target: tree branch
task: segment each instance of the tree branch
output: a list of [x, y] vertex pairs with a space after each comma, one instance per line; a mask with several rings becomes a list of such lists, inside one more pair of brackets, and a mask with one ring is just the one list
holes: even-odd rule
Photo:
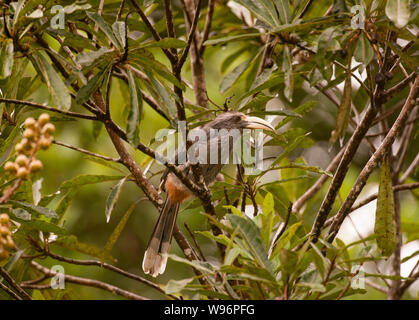
[[[85, 278], [64, 274], [64, 278], [66, 282], [69, 282], [77, 284], [82, 285], [93, 287], [105, 290], [128, 299], [135, 300], [149, 300], [149, 299], [131, 292], [125, 290], [110, 284], [96, 280]], [[55, 272], [41, 265], [34, 261], [31, 261], [31, 266], [38, 270], [44, 274], [50, 277], [56, 276], [58, 272]], [[27, 284], [22, 284], [27, 288], [31, 288], [37, 285]], [[41, 289], [50, 289], [50, 286], [42, 286]]]
[[358, 177], [351, 191], [336, 215], [328, 234], [327, 241], [332, 242], [345, 218], [349, 212], [353, 204], [365, 185], [368, 178], [374, 169], [382, 159], [394, 141], [407, 119], [411, 111], [415, 105], [414, 103], [419, 89], [419, 76], [416, 76], [415, 81], [406, 100], [402, 110], [383, 141], [364, 167]]

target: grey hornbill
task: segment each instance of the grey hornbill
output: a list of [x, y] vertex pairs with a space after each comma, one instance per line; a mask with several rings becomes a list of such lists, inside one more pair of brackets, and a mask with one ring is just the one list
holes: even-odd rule
[[[171, 173], [167, 169], [162, 179], [163, 190], [167, 193], [167, 197], [146, 249], [142, 266], [145, 273], [150, 274], [155, 277], [165, 271], [173, 231], [180, 205], [185, 201], [190, 198], [193, 194], [178, 178], [175, 174]], [[222, 134], [211, 136], [210, 129], [225, 130], [238, 129], [240, 134], [245, 129], [263, 129], [275, 132], [275, 130], [270, 123], [260, 118], [246, 115], [240, 112], [226, 112], [218, 116], [212, 121], [206, 124], [200, 128], [202, 132], [206, 133], [206, 148], [211, 148], [216, 144], [220, 146], [222, 139]], [[217, 161], [200, 161], [198, 165], [207, 186], [215, 181], [216, 177], [226, 162], [221, 160], [221, 151]], [[196, 182], [195, 177], [191, 169], [191, 163], [187, 162], [178, 166], [190, 179]], [[229, 138], [229, 143], [232, 147], [234, 137]], [[229, 150], [230, 154], [232, 150], [230, 146]]]

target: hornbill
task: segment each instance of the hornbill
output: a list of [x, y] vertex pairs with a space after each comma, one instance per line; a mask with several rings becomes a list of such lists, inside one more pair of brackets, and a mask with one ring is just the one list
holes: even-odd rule
[[[153, 231], [144, 255], [142, 267], [145, 273], [155, 277], [165, 271], [173, 231], [180, 205], [194, 195], [179, 179], [178, 177], [167, 169], [163, 175], [161, 184], [162, 188], [167, 194], [165, 202]], [[275, 131], [274, 127], [266, 121], [260, 118], [246, 115], [240, 112], [234, 111], [229, 111], [219, 115], [215, 119], [199, 128], [207, 135], [204, 142], [208, 151], [205, 156], [207, 161], [201, 161], [197, 164], [204, 179], [206, 185], [213, 183], [226, 162], [225, 159], [220, 158], [226, 155], [217, 154], [217, 158], [215, 162], [209, 160], [210, 154], [215, 146], [217, 147], [217, 153], [222, 148], [221, 144], [225, 139], [226, 132], [230, 132], [236, 128], [235, 132], [239, 132], [238, 136], [232, 135], [228, 137], [228, 142], [230, 147], [228, 157], [230, 156], [234, 140], [240, 137], [244, 129], [262, 129], [271, 131]], [[191, 162], [189, 161], [178, 166], [191, 180], [197, 183], [191, 167]], [[219, 132], [219, 134], [212, 135], [211, 132]]]

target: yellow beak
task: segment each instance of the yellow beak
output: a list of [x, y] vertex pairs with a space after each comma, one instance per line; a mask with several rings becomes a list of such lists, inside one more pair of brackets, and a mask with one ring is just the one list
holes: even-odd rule
[[267, 130], [273, 132], [275, 132], [275, 128], [268, 122], [258, 117], [252, 116], [246, 116], [244, 120], [245, 124], [244, 126], [245, 128], [254, 129], [260, 129]]

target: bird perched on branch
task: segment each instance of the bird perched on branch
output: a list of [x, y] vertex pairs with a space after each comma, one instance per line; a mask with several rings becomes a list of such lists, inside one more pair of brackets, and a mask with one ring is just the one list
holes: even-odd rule
[[[200, 160], [197, 165], [198, 166], [206, 185], [213, 183], [226, 162], [225, 156], [230, 157], [233, 145], [243, 132], [243, 129], [259, 129], [275, 131], [274, 127], [266, 121], [260, 118], [246, 115], [240, 112], [225, 112], [200, 128], [201, 132], [205, 134], [206, 138], [196, 145], [195, 155], [199, 152], [207, 154], [197, 156]], [[167, 169], [162, 179], [163, 190], [167, 193], [167, 197], [146, 249], [142, 266], [145, 273], [155, 277], [165, 271], [169, 251], [173, 232], [180, 205], [188, 199], [193, 196], [192, 191], [187, 188], [176, 175]], [[218, 152], [217, 158], [210, 158], [210, 154], [216, 148], [221, 151], [222, 149], [221, 145], [225, 140], [226, 132], [233, 132], [238, 132], [238, 135], [231, 134], [228, 138], [229, 150], [227, 155]], [[191, 168], [191, 161], [188, 161], [178, 166], [186, 176], [199, 185], [195, 178]], [[211, 132], [219, 132], [219, 134], [211, 135]], [[206, 148], [207, 152], [201, 152]], [[176, 159], [180, 156], [178, 152]], [[202, 161], [203, 158], [208, 161]]]

